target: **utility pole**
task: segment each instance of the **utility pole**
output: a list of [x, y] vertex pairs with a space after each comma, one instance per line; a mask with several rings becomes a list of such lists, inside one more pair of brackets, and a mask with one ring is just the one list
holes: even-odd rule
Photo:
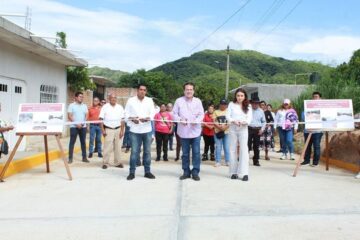
[[228, 44], [227, 49], [227, 61], [226, 76], [226, 86], [225, 99], [228, 99], [229, 83], [229, 72], [230, 58], [230, 54], [229, 56], [230, 49]]

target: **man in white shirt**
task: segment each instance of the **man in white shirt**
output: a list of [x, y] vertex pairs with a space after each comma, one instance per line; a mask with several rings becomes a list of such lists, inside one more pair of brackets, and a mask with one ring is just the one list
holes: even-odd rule
[[125, 114], [127, 123], [130, 128], [131, 149], [130, 162], [130, 172], [126, 180], [133, 180], [135, 177], [136, 163], [140, 161], [140, 153], [141, 145], [143, 145], [143, 162], [145, 173], [144, 177], [151, 179], [153, 179], [156, 177], [150, 172], [151, 156], [151, 151], [152, 129], [151, 120], [153, 120], [155, 113], [154, 103], [152, 99], [145, 96], [147, 92], [147, 87], [143, 84], [139, 84], [137, 88], [137, 96], [131, 97], [128, 101], [125, 108]]
[[109, 103], [106, 103], [101, 109], [99, 117], [103, 122], [101, 125], [103, 135], [105, 139], [104, 143], [104, 147], [103, 164], [102, 168], [105, 169], [108, 167], [110, 158], [112, 152], [114, 152], [114, 161], [115, 167], [123, 168], [123, 164], [120, 163], [120, 152], [121, 148], [120, 144], [120, 140], [124, 135], [124, 110], [122, 106], [117, 103], [117, 97], [113, 94], [109, 94]]

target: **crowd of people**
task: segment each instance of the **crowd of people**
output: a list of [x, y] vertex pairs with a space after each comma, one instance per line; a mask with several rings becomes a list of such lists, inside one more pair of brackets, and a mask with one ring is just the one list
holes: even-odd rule
[[[257, 96], [252, 96], [250, 100], [245, 90], [240, 88], [235, 91], [233, 99], [229, 104], [224, 98], [218, 104], [208, 103], [205, 112], [200, 98], [194, 97], [195, 91], [195, 85], [190, 82], [183, 84], [184, 95], [173, 103], [161, 104], [158, 109], [151, 98], [147, 96], [147, 86], [140, 83], [137, 88], [137, 95], [128, 99], [125, 108], [117, 103], [117, 96], [111, 93], [107, 100], [94, 97], [91, 108], [83, 103], [83, 92], [77, 92], [74, 97], [74, 102], [68, 106], [68, 119], [70, 123], [70, 136], [68, 156], [68, 163], [72, 163], [75, 143], [78, 135], [81, 143], [82, 162], [88, 163], [96, 152], [98, 157], [103, 159], [102, 168], [107, 169], [110, 165], [110, 159], [113, 155], [113, 167], [124, 168], [120, 160], [121, 148], [125, 149], [125, 154], [130, 151], [128, 180], [134, 179], [136, 168], [143, 165], [145, 177], [151, 179], [155, 178], [151, 171], [151, 145], [155, 139], [156, 147], [156, 156], [155, 161], [169, 161], [168, 151], [175, 151], [175, 161], [182, 160], [183, 175], [179, 176], [181, 180], [191, 178], [196, 181], [200, 180], [200, 171], [201, 161], [214, 161], [214, 167], [228, 166], [231, 179], [241, 179], [248, 182], [250, 152], [252, 151], [253, 165], [260, 167], [260, 151], [264, 150], [264, 160], [270, 160], [269, 151], [275, 152], [275, 133], [279, 136], [279, 151], [281, 160], [294, 160], [294, 135], [298, 130], [299, 118], [289, 99], [284, 99], [279, 109], [274, 112], [272, 105], [260, 100]], [[304, 127], [304, 142], [310, 137], [301, 165], [309, 165], [315, 167], [319, 164], [321, 152], [320, 146], [323, 133], [319, 131], [312, 131], [311, 135]], [[0, 156], [6, 151], [7, 145], [3, 133], [15, 129], [0, 119]], [[313, 92], [311, 100], [321, 100], [321, 92]], [[88, 156], [86, 148], [86, 133], [90, 132]], [[202, 154], [200, 147], [201, 138], [203, 138], [204, 146]], [[300, 119], [304, 121], [304, 112]], [[174, 137], [177, 143], [174, 149]]]
[[[73, 150], [77, 135], [80, 138], [83, 162], [89, 162], [88, 158], [92, 158], [94, 153], [98, 152], [98, 157], [103, 158], [102, 168], [107, 169], [110, 165], [110, 156], [114, 156], [114, 166], [120, 168], [124, 167], [120, 160], [121, 148], [125, 148], [125, 153], [130, 151], [128, 180], [134, 179], [137, 166], [144, 165], [144, 177], [151, 179], [155, 178], [151, 171], [151, 144], [155, 139], [156, 147], [156, 154], [155, 161], [169, 161], [169, 151], [173, 151], [173, 139], [176, 138], [176, 162], [181, 156], [183, 173], [180, 177], [181, 180], [191, 178], [196, 181], [200, 180], [200, 171], [201, 161], [214, 161], [214, 167], [228, 166], [230, 179], [249, 180], [249, 164], [250, 152], [252, 152], [252, 162], [254, 166], [260, 166], [260, 151], [264, 150], [264, 160], [270, 160], [269, 151], [275, 151], [275, 133], [279, 134], [281, 159], [287, 159], [294, 160], [293, 134], [297, 131], [299, 118], [289, 99], [285, 99], [276, 113], [272, 111], [272, 106], [261, 100], [256, 96], [249, 98], [245, 90], [240, 88], [235, 91], [233, 100], [228, 103], [224, 98], [216, 105], [210, 102], [204, 111], [203, 105], [200, 99], [194, 96], [195, 90], [195, 85], [189, 81], [183, 85], [184, 95], [176, 100], [174, 104], [160, 104], [158, 111], [151, 97], [147, 97], [147, 86], [139, 83], [136, 96], [129, 98], [124, 108], [118, 104], [115, 94], [109, 94], [107, 102], [94, 97], [93, 104], [89, 109], [82, 101], [84, 95], [80, 92], [75, 94], [75, 100], [68, 108], [68, 119], [75, 124], [70, 125], [69, 163], [73, 163]], [[319, 165], [321, 133], [318, 132], [311, 134], [311, 140], [302, 165], [310, 164], [311, 149], [313, 144], [314, 152], [313, 166]], [[86, 154], [85, 139], [87, 126], [86, 121], [90, 121], [89, 155]], [[321, 93], [314, 92], [313, 99], [321, 99]], [[204, 144], [203, 153], [200, 147], [201, 138], [203, 138]], [[304, 135], [305, 139], [309, 136], [306, 131]], [[102, 136], [104, 139], [102, 147]]]

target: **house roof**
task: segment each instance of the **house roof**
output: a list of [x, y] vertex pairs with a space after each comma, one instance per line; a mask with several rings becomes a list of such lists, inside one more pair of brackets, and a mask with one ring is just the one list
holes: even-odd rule
[[87, 66], [88, 63], [84, 59], [78, 58], [73, 54], [68, 51], [64, 50], [58, 49], [56, 45], [45, 40], [43, 38], [34, 36], [32, 33], [21, 27], [9, 21], [2, 17], [0, 17], [0, 40], [4, 41], [21, 49], [32, 53], [37, 55], [48, 59], [54, 62], [62, 64], [66, 66]]
[[110, 87], [112, 87], [116, 86], [116, 83], [113, 81], [102, 76], [91, 75], [89, 76], [91, 80], [95, 83], [99, 85]]

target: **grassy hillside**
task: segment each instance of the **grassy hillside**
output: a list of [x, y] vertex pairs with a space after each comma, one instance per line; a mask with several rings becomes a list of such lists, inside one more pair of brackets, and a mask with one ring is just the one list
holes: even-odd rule
[[[89, 69], [90, 75], [100, 75], [112, 80], [122, 87], [135, 87], [139, 81], [148, 85], [149, 94], [160, 102], [171, 102], [182, 94], [181, 86], [184, 82], [191, 81], [202, 87], [196, 89], [196, 95], [206, 103], [211, 101], [218, 102], [225, 94], [226, 64], [226, 51], [205, 50], [169, 63], [164, 64], [149, 71], [140, 70], [127, 74], [125, 72], [113, 70], [106, 68], [94, 67]], [[284, 83], [295, 84], [295, 74], [300, 74], [318, 72], [322, 78], [326, 78], [330, 75], [331, 67], [317, 63], [301, 61], [293, 61], [264, 54], [255, 51], [243, 50], [239, 51], [235, 50], [230, 50], [230, 73], [229, 90], [236, 88], [240, 85], [252, 82], [269, 83]], [[297, 84], [309, 84], [309, 76], [298, 76], [296, 80]]]
[[[246, 50], [236, 51], [238, 50], [230, 50], [230, 86], [238, 86], [241, 79], [241, 84], [249, 82], [276, 83], [295, 83], [295, 74], [317, 72], [322, 76], [327, 76], [331, 67], [323, 65], [319, 63], [300, 61], [293, 61], [282, 58], [274, 57], [254, 51]], [[181, 83], [188, 81], [200, 82], [204, 82], [215, 85], [222, 86], [225, 78], [226, 62], [226, 50], [217, 51], [211, 50], [206, 50], [194, 54], [189, 57], [182, 58], [173, 62], [170, 62], [155, 68], [150, 71], [162, 71], [173, 76], [175, 80]], [[304, 76], [297, 76], [297, 83], [308, 84], [308, 77]]]
[[128, 73], [118, 70], [112, 70], [108, 68], [103, 68], [95, 66], [96, 67], [88, 68], [89, 74], [90, 75], [92, 75], [101, 76], [114, 81], [116, 84], [122, 76]]

